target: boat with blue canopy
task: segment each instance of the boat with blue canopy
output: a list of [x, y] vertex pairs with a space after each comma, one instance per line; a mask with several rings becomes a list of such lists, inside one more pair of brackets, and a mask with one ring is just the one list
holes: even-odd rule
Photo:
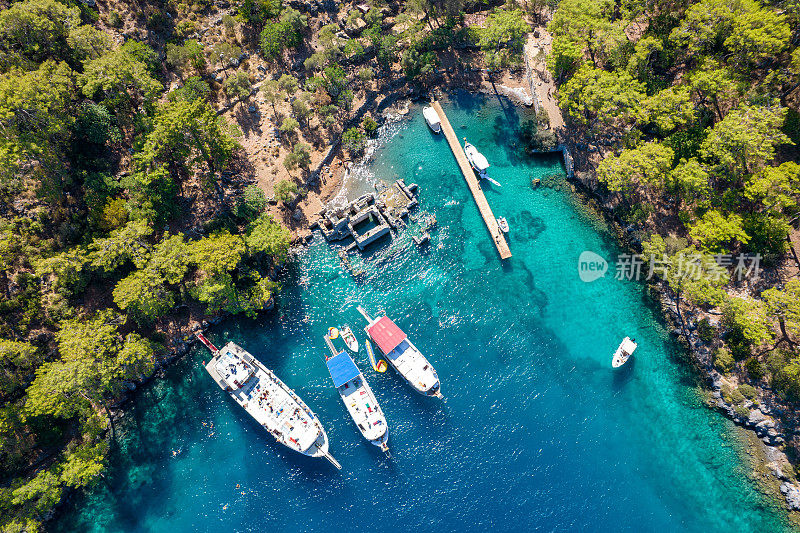
[[388, 454], [388, 426], [385, 416], [365, 378], [355, 363], [346, 351], [337, 351], [327, 334], [325, 340], [332, 355], [326, 359], [326, 364], [332, 380], [348, 412], [364, 438]]

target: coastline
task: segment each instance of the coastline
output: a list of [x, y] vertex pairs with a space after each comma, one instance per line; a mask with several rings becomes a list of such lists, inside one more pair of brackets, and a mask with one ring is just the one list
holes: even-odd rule
[[[737, 411], [737, 405], [727, 400], [723, 390], [731, 384], [713, 367], [712, 352], [715, 342], [708, 343], [699, 338], [698, 321], [704, 313], [693, 305], [689, 311], [683, 310], [684, 320], [688, 335], [684, 336], [667, 284], [660, 280], [652, 280], [648, 285], [653, 302], [659, 306], [663, 319], [670, 327], [672, 334], [685, 349], [686, 361], [701, 380], [701, 390], [706, 397], [705, 406], [718, 412], [735, 424], [744, 434], [750, 450], [747, 455], [756, 463], [754, 469], [767, 475], [752, 476], [763, 490], [781, 504], [791, 523], [800, 527], [800, 486], [793, 467], [787, 455], [781, 448], [786, 439], [786, 433], [772, 406], [761, 398], [745, 401], [744, 406], [748, 412], [747, 417]], [[629, 253], [639, 253], [641, 249], [609, 207], [603, 203], [595, 188], [597, 183], [593, 176], [578, 173], [569, 183], [573, 192], [580, 197], [581, 205], [599, 215], [613, 231], [618, 245]]]
[[[663, 318], [686, 350], [688, 362], [703, 382], [703, 392], [708, 395], [707, 407], [721, 413], [745, 432], [748, 440], [759, 443], [758, 453], [749, 454], [766, 475], [753, 477], [755, 481], [778, 502], [782, 503], [789, 519], [793, 524], [800, 525], [800, 486], [788, 457], [780, 447], [785, 440], [784, 429], [769, 407], [762, 401], [759, 406], [749, 401], [750, 414], [746, 417], [737, 413], [733, 404], [726, 401], [721, 392], [726, 380], [711, 365], [711, 347], [700, 339], [697, 330], [697, 320], [702, 313], [696, 309], [687, 313], [689, 338], [683, 337], [666, 283], [657, 281], [650, 284], [654, 301], [660, 305]], [[294, 206], [306, 213], [317, 214], [326, 203], [340, 197], [351, 169], [368, 163], [372, 156], [373, 148], [355, 160], [345, 156], [340, 149], [333, 149], [326, 164], [322, 164], [309, 176], [309, 196]], [[526, 99], [526, 87], [534, 85], [527, 79], [531, 72], [523, 73], [519, 70], [503, 72], [498, 83], [481, 78], [480, 83], [447, 81], [434, 85], [429, 91], [446, 94], [457, 89], [505, 99], [517, 108], [533, 113], [543, 95], [538, 93]], [[595, 212], [612, 228], [619, 246], [633, 253], [638, 252], [637, 244], [597, 190], [598, 183], [592, 171], [578, 172], [566, 181], [582, 206]], [[423, 94], [409, 91], [407, 84], [402, 84], [381, 100], [381, 127], [385, 126], [388, 120], [400, 121], [408, 114], [409, 108], [423, 100]], [[561, 144], [583, 161], [584, 168], [591, 158], [578, 149], [581, 144], [580, 137], [566, 138], [564, 128], [554, 128]], [[303, 247], [313, 234], [307, 226], [292, 225], [294, 247]], [[202, 324], [202, 331], [226, 319], [223, 315]], [[542, 106], [550, 116], [550, 122], [563, 123], [563, 117], [552, 117], [553, 107]], [[186, 353], [193, 339], [183, 346], [183, 352], [174, 354], [170, 361]], [[552, 80], [543, 84], [548, 98]], [[361, 113], [374, 112], [373, 108], [365, 108]]]
[[[214, 325], [224, 320], [227, 317], [220, 317], [209, 321], [204, 325], [204, 329], [209, 328]], [[587, 206], [589, 202], [584, 202], [578, 195], [582, 192], [576, 189], [575, 192], [577, 193], [575, 196], [576, 202], [580, 202], [582, 206]], [[295, 249], [295, 254], [297, 250], [302, 249], [302, 243], [298, 243]], [[180, 356], [177, 354], [173, 354], [173, 360]], [[339, 184], [340, 189], [344, 184], [343, 182]]]

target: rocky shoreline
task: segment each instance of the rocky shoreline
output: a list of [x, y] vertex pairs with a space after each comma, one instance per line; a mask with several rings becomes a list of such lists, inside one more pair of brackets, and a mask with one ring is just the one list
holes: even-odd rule
[[[761, 480], [769, 493], [784, 500], [792, 522], [800, 525], [800, 486], [790, 460], [782, 448], [791, 429], [784, 427], [778, 415], [786, 408], [780, 405], [757, 389], [757, 396], [737, 403], [725, 391], [735, 387], [713, 367], [714, 340], [710, 344], [700, 338], [697, 322], [702, 313], [696, 309], [683, 313], [685, 334], [681, 327], [674, 304], [664, 283], [654, 283], [650, 286], [657, 292], [664, 317], [673, 327], [673, 332], [685, 345], [693, 366], [706, 383], [709, 407], [717, 410], [743, 429], [751, 432], [762, 448], [758, 454], [773, 482], [767, 483]], [[598, 182], [592, 174], [577, 173], [570, 180], [585, 205], [597, 211], [615, 228], [620, 245], [635, 252], [637, 243], [633, 242], [610, 208], [603, 203], [597, 189]], [[481, 83], [478, 87], [449, 82], [431, 89], [437, 91], [468, 90], [494, 96], [504, 96], [521, 108], [532, 108], [535, 96], [529, 94], [522, 83], [515, 87], [502, 84]], [[421, 100], [423, 95], [402, 84], [384, 96], [377, 107], [383, 120], [397, 120], [406, 114], [411, 103]], [[334, 143], [327, 156], [315, 171], [311, 172], [307, 184], [312, 187], [323, 175], [338, 182], [338, 190], [342, 188], [344, 169], [338, 177], [332, 172], [326, 174], [326, 170], [336, 158], [338, 143]], [[196, 339], [193, 335], [173, 340], [174, 351], [159, 364], [154, 374], [189, 352]], [[194, 325], [193, 331], [204, 331], [228, 318], [227, 316], [218, 316]], [[295, 253], [312, 239], [310, 231], [297, 232], [294, 238]], [[565, 139], [562, 144], [573, 153], [577, 153], [574, 144]], [[406, 113], [392, 113], [394, 107], [405, 109]], [[369, 106], [361, 113], [374, 110]]]
[[[668, 287], [663, 281], [653, 281], [650, 286], [673, 335], [684, 345], [690, 362], [704, 383], [708, 407], [716, 410], [754, 437], [753, 444], [761, 447], [757, 456], [761, 458], [762, 465], [771, 478], [758, 480], [765, 492], [775, 497], [777, 501], [784, 500], [789, 519], [794, 524], [800, 526], [800, 485], [794, 468], [783, 448], [794, 430], [782, 424], [781, 417], [789, 408], [780, 404], [775, 397], [759, 387], [748, 384], [754, 391], [752, 398], [739, 398], [737, 384], [730, 381], [716, 370], [713, 363], [713, 350], [721, 345], [719, 319], [712, 318], [709, 323], [714, 329], [713, 338], [708, 342], [700, 337], [699, 321], [707, 314], [695, 307], [685, 309], [686, 305], [683, 301], [680, 318]], [[598, 191], [598, 182], [594, 176], [585, 172], [576, 174], [571, 180], [573, 190], [583, 197], [583, 204], [598, 212], [615, 231], [618, 243], [632, 253], [639, 253], [638, 243], [631, 239], [627, 230], [615, 216], [611, 208], [604, 203]]]

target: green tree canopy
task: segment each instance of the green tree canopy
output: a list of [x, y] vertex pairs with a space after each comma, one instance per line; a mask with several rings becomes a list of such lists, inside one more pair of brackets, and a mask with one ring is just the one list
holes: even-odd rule
[[163, 89], [162, 84], [153, 78], [148, 70], [147, 66], [123, 48], [118, 48], [103, 55], [98, 58], [85, 61], [83, 73], [80, 77], [83, 94], [89, 98], [98, 98], [105, 101], [110, 108], [119, 114], [132, 108], [138, 102], [150, 104]]
[[740, 177], [760, 170], [764, 164], [772, 159], [777, 145], [791, 142], [781, 129], [787, 112], [786, 108], [742, 105], [729, 112], [722, 121], [716, 124], [701, 145], [701, 153], [703, 157], [720, 165], [734, 177]]
[[608, 125], [617, 123], [632, 122], [641, 114], [643, 103], [646, 97], [644, 85], [626, 72], [613, 73], [595, 68], [585, 64], [576, 73], [559, 91], [559, 102], [573, 119], [588, 125], [595, 120]]
[[745, 195], [748, 199], [759, 201], [766, 209], [775, 211], [788, 210], [796, 211], [800, 202], [800, 165], [791, 161], [783, 163], [779, 166], [767, 166], [755, 175], [749, 177], [745, 185]]
[[286, 259], [291, 241], [291, 236], [288, 230], [287, 230], [277, 223], [267, 214], [261, 214], [257, 219], [248, 226], [247, 234], [245, 238], [245, 242], [251, 255], [262, 254], [270, 257], [276, 262], [281, 263]]
[[736, 241], [746, 244], [750, 238], [744, 230], [742, 217], [735, 213], [731, 213], [726, 216], [716, 209], [711, 209], [704, 214], [701, 219], [690, 227], [689, 233], [692, 238], [700, 242], [703, 248], [710, 251], [721, 252], [729, 250], [732, 242]]
[[192, 168], [200, 162], [205, 162], [209, 170], [212, 174], [224, 167], [238, 145], [231, 135], [231, 129], [207, 102], [201, 100], [187, 101], [182, 99], [160, 105], [153, 122], [153, 129], [147, 136], [141, 151], [135, 158], [141, 169], [157, 168], [160, 163], [167, 163], [188, 169]]
[[63, 172], [62, 154], [74, 119], [68, 108], [75, 92], [69, 67], [64, 63], [46, 61], [38, 69], [30, 71], [13, 70], [0, 77], [0, 123], [4, 132], [0, 139], [0, 188], [9, 191], [19, 185], [20, 171], [23, 167], [29, 168], [31, 163], [38, 162], [48, 174], [59, 175]]
[[150, 258], [150, 247], [146, 239], [154, 232], [147, 221], [141, 220], [129, 221], [123, 228], [112, 231], [109, 237], [95, 239], [89, 245], [91, 263], [94, 268], [101, 269], [106, 273], [110, 273], [131, 261], [138, 268], [142, 268]]
[[70, 7], [55, 0], [26, 0], [12, 4], [0, 12], [0, 40], [4, 50], [19, 54], [32, 61], [41, 62], [49, 58], [65, 60], [69, 59], [69, 48], [68, 39], [71, 29], [80, 26], [80, 11], [78, 7]]
[[606, 157], [600, 164], [597, 171], [598, 179], [608, 186], [610, 190], [618, 192], [633, 192], [637, 186], [658, 189], [663, 188], [668, 177], [674, 156], [673, 150], [664, 144], [654, 142], [650, 142], [633, 149], [625, 149], [617, 156]]

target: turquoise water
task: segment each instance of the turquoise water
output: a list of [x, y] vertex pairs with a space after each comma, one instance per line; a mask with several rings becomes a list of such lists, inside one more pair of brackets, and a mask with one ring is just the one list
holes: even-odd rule
[[[564, 173], [558, 157], [522, 158], [515, 142], [520, 112], [501, 100], [461, 94], [444, 106], [459, 136], [467, 136], [491, 161], [490, 175], [502, 185], [487, 187], [486, 195], [496, 214], [509, 218], [513, 259], [501, 264], [444, 138], [429, 134], [418, 107], [396, 126], [391, 140], [377, 150], [368, 171], [387, 180], [401, 176], [420, 185], [421, 209], [436, 214], [439, 223], [429, 247], [418, 250], [407, 233], [394, 241], [381, 241], [364, 260], [365, 276], [357, 280], [344, 273], [334, 250], [317, 235], [309, 248], [288, 265], [278, 312], [257, 321], [232, 320], [212, 330], [211, 341], [236, 340], [270, 367], [316, 411], [328, 430], [332, 453], [344, 466], [340, 473], [324, 461], [302, 457], [279, 446], [214, 384], [201, 366], [208, 353], [197, 349], [140, 392], [124, 421], [113, 468], [94, 493], [75, 502], [56, 525], [61, 531], [184, 531], [431, 530], [654, 531], [778, 531], [785, 528], [781, 513], [749, 483], [732, 425], [703, 406], [690, 375], [679, 368], [680, 352], [647, 302], [642, 286], [613, 279], [613, 274], [592, 283], [579, 281], [576, 258], [589, 249], [612, 261], [618, 249], [601, 221], [584, 212], [567, 189], [530, 187], [530, 179]], [[363, 322], [354, 307], [360, 303], [370, 311], [385, 310], [426, 354], [438, 370], [446, 402], [417, 395], [390, 370], [378, 375], [369, 368], [364, 351], [356, 358], [385, 410], [390, 426], [391, 460], [361, 438], [332, 387], [321, 358], [326, 349], [321, 337], [329, 325], [349, 322], [361, 338]], [[610, 371], [610, 356], [624, 335], [635, 337], [641, 345], [634, 359], [619, 373]], [[348, 183], [353, 190], [366, 187], [363, 176]]]

